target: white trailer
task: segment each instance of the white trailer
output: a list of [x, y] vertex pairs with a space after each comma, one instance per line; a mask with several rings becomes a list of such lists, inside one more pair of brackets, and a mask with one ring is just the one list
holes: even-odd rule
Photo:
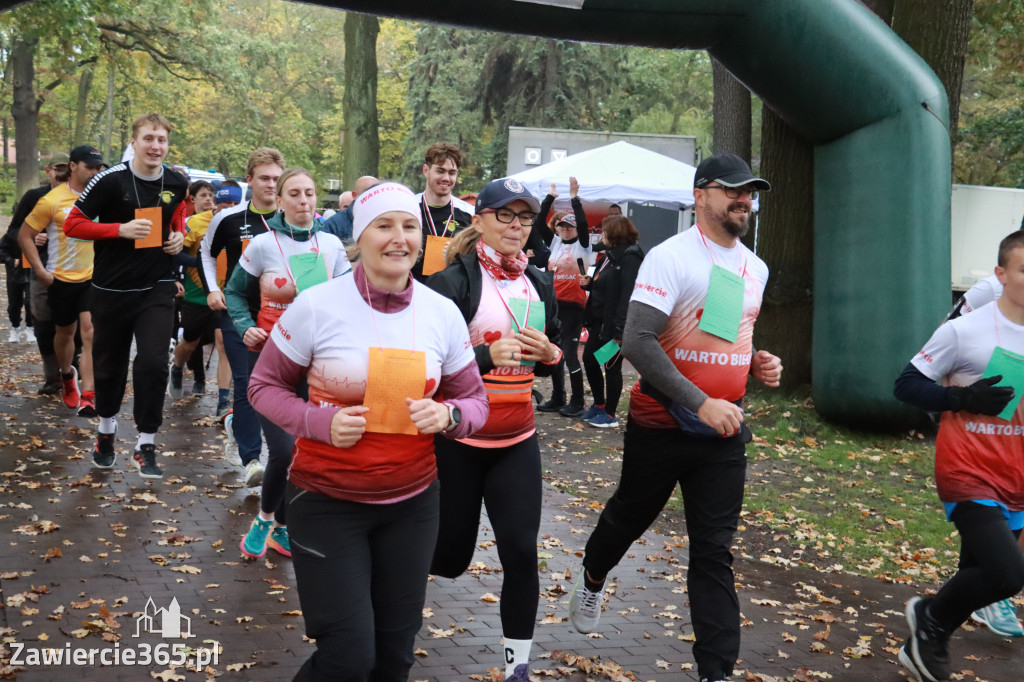
[[951, 274], [952, 288], [956, 293], [966, 291], [977, 281], [992, 274], [996, 264], [998, 245], [1006, 235], [1021, 228], [1024, 215], [1024, 189], [953, 184], [952, 189], [951, 218]]

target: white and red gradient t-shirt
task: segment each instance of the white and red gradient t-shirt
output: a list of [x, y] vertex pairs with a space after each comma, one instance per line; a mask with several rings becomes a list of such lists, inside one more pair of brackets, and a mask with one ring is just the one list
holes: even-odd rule
[[[472, 436], [459, 441], [476, 447], [493, 448], [509, 446], [529, 438], [536, 431], [532, 398], [532, 389], [534, 381], [534, 366], [514, 367], [496, 367], [482, 377], [487, 393], [490, 409], [489, 417], [485, 425]], [[471, 344], [475, 347], [481, 345], [490, 345], [499, 339], [514, 336], [516, 329], [511, 315], [514, 310], [520, 325], [526, 326], [526, 313], [518, 311], [511, 303], [512, 299], [529, 300], [531, 309], [544, 306], [531, 282], [524, 274], [515, 280], [497, 280], [481, 267], [482, 284], [480, 306], [468, 326]]]
[[1003, 286], [999, 281], [996, 275], [993, 274], [978, 281], [964, 294], [964, 302], [961, 310], [961, 314], [966, 314], [972, 312], [988, 303], [997, 299], [1001, 296], [1003, 290]]
[[[980, 500], [999, 501], [1012, 511], [1024, 511], [1024, 402], [1021, 402], [1010, 421], [963, 411], [943, 413], [936, 442], [935, 478], [940, 499], [947, 503]], [[1014, 324], [999, 311], [997, 302], [990, 302], [973, 312], [941, 325], [911, 362], [922, 374], [947, 386], [968, 386], [981, 378], [996, 346], [1024, 355], [1024, 326]]]
[[587, 293], [580, 286], [580, 270], [576, 259], [582, 259], [585, 267], [589, 268], [592, 260], [592, 246], [583, 247], [578, 240], [568, 244], [564, 242], [556, 235], [551, 242], [548, 269], [553, 273], [556, 298], [559, 302], [569, 302], [582, 307], [586, 305]]
[[[465, 323], [454, 303], [416, 281], [410, 305], [396, 313], [373, 312], [356, 288], [354, 276], [344, 276], [304, 291], [274, 325], [271, 337], [278, 348], [292, 361], [308, 368], [309, 401], [315, 405], [347, 407], [362, 404], [366, 390], [370, 348], [382, 347], [424, 351], [426, 361], [425, 397], [433, 397], [442, 377], [453, 374], [476, 362]], [[392, 500], [416, 494], [436, 479], [433, 435], [384, 434], [367, 432], [350, 448], [337, 448], [325, 442], [297, 438], [289, 475], [295, 485], [340, 499], [368, 502]]]
[[[659, 338], [659, 343], [679, 372], [712, 398], [738, 401], [745, 393], [752, 352], [752, 336], [769, 273], [765, 263], [739, 241], [733, 248], [721, 247], [703, 236], [695, 226], [651, 249], [640, 267], [630, 300], [645, 304], [667, 314], [669, 318]], [[736, 342], [731, 342], [698, 329], [709, 287], [711, 273], [714, 263], [744, 278], [745, 286], [741, 321]], [[639, 381], [630, 394], [629, 415], [638, 425], [653, 428], [676, 428], [677, 423], [660, 403], [640, 391]]]
[[256, 321], [259, 328], [269, 332], [281, 315], [295, 299], [297, 294], [296, 279], [301, 277], [301, 273], [291, 271], [289, 256], [306, 253], [317, 253], [325, 260], [328, 278], [335, 278], [351, 269], [344, 247], [340, 239], [333, 234], [317, 232], [308, 241], [297, 241], [286, 235], [271, 230], [254, 237], [237, 262], [246, 272], [259, 280], [260, 308]]

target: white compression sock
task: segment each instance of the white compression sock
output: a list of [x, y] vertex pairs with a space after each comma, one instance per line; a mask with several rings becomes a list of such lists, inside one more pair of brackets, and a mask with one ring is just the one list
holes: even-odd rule
[[529, 657], [532, 644], [532, 639], [524, 640], [517, 640], [504, 637], [504, 647], [506, 667], [505, 675], [507, 679], [514, 673], [515, 666], [529, 662]]
[[116, 425], [117, 427], [116, 417], [107, 417], [109, 418], [100, 417], [99, 426], [99, 433], [106, 434], [112, 434], [116, 432]]
[[136, 448], [140, 448], [144, 445], [151, 445], [155, 443], [155, 433], [139, 433], [139, 436]]

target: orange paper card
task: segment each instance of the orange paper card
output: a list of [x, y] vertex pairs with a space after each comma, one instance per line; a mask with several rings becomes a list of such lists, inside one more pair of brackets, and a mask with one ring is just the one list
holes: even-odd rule
[[428, 276], [437, 272], [445, 268], [444, 257], [445, 249], [452, 240], [452, 238], [432, 235], [427, 235], [427, 239], [423, 262], [423, 275]]
[[162, 247], [163, 242], [162, 237], [162, 209], [159, 207], [151, 207], [149, 208], [140, 208], [135, 210], [135, 218], [150, 220], [152, 223], [151, 230], [148, 236], [141, 239], [135, 240], [135, 248], [140, 249]]
[[367, 384], [363, 403], [369, 410], [365, 415], [367, 432], [416, 435], [418, 431], [410, 418], [406, 398], [423, 399], [426, 380], [425, 352], [400, 349], [370, 347]]

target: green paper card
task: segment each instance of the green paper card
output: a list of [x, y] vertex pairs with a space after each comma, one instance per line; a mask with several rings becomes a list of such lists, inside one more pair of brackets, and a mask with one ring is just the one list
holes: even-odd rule
[[613, 340], [605, 344], [594, 352], [594, 357], [601, 365], [605, 365], [611, 358], [619, 352], [620, 346]]
[[733, 343], [737, 340], [741, 320], [745, 285], [742, 277], [716, 264], [712, 266], [708, 292], [698, 329], [719, 337]]
[[303, 253], [289, 256], [289, 264], [296, 286], [297, 292], [301, 292], [313, 286], [326, 282], [328, 278], [326, 259], [320, 257], [320, 253]]
[[[546, 319], [544, 306], [543, 302], [538, 300], [532, 301], [527, 306], [527, 300], [523, 298], [511, 298], [508, 302], [509, 308], [515, 320], [516, 332], [525, 319], [526, 322], [525, 326], [543, 332], [545, 328]], [[527, 319], [527, 309], [529, 318]]]
[[989, 362], [983, 374], [983, 378], [1000, 375], [1004, 378], [996, 386], [1011, 386], [1014, 390], [1014, 398], [1009, 402], [1001, 413], [996, 416], [1007, 421], [1011, 420], [1024, 394], [1024, 356], [1012, 352], [997, 346], [994, 350]]
[[[528, 307], [526, 298], [511, 298], [508, 302], [509, 308], [515, 321], [514, 325], [514, 331], [518, 331], [521, 324], [525, 319], [527, 328], [532, 328], [544, 333], [546, 320], [545, 310], [543, 302], [538, 300], [530, 301]], [[536, 364], [532, 361], [520, 360], [521, 366], [533, 366]]]

